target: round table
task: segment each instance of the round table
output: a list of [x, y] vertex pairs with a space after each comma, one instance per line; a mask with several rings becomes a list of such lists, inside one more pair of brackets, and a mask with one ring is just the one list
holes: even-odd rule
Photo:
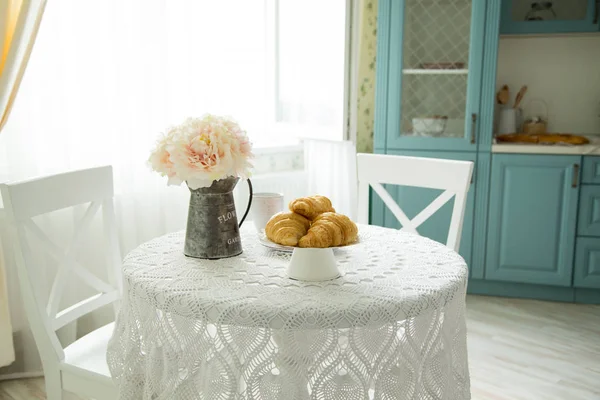
[[248, 226], [241, 228], [244, 253], [234, 258], [215, 260], [192, 259], [183, 255], [184, 232], [169, 234], [146, 243], [131, 252], [124, 260], [125, 291], [107, 357], [110, 370], [123, 399], [254, 399], [258, 400], [283, 399], [470, 399], [466, 343], [465, 302], [468, 268], [458, 254], [441, 244], [420, 236], [380, 227], [359, 225], [360, 243], [334, 251], [343, 276], [330, 281], [315, 283], [292, 280], [285, 273], [290, 254], [270, 250], [260, 244], [255, 230]]

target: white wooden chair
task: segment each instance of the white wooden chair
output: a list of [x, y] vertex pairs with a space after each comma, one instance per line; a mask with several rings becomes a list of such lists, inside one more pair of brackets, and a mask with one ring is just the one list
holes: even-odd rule
[[[401, 230], [419, 234], [417, 228], [453, 197], [455, 198], [446, 245], [456, 251], [459, 249], [467, 195], [469, 189], [473, 166], [473, 162], [389, 155], [357, 154], [358, 190], [358, 222], [367, 224], [369, 216], [369, 186], [380, 197], [402, 226]], [[389, 184], [445, 190], [411, 221], [387, 191], [381, 184]]]
[[[121, 273], [121, 261], [114, 216], [112, 167], [108, 166], [72, 172], [22, 182], [0, 185], [0, 189], [8, 221], [11, 227], [13, 245], [22, 296], [28, 318], [42, 361], [48, 400], [61, 400], [64, 390], [96, 399], [117, 399], [118, 391], [111, 379], [106, 360], [106, 348], [113, 331], [114, 323], [109, 324], [90, 333], [64, 348], [55, 333], [58, 329], [103, 306], [113, 303], [116, 308], [122, 292]], [[101, 207], [102, 211], [108, 268], [110, 284], [95, 276], [76, 261], [75, 256], [93, 217]], [[84, 203], [90, 203], [82, 218], [76, 224], [71, 242], [65, 252], [56, 246], [31, 218]], [[44, 252], [44, 256], [54, 258], [59, 266], [48, 300], [42, 299], [35, 289], [35, 278], [40, 275], [40, 265], [36, 265], [31, 252]], [[63, 310], [59, 310], [59, 304], [68, 280], [77, 279], [99, 293]], [[38, 239], [29, 243], [28, 235]]]

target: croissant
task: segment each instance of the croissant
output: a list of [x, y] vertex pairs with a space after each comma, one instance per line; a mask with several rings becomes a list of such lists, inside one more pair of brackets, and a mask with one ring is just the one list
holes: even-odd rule
[[305, 235], [310, 225], [310, 221], [301, 215], [291, 212], [285, 213], [281, 212], [272, 216], [266, 225], [265, 232], [268, 239], [276, 243], [286, 246], [297, 246], [299, 239]]
[[357, 241], [358, 229], [355, 223], [350, 220], [347, 216], [331, 212], [325, 212], [316, 217], [306, 235], [299, 240], [299, 247], [311, 247], [322, 248], [347, 245]]
[[335, 212], [331, 202], [327, 197], [318, 195], [299, 198], [290, 202], [289, 207], [290, 211], [294, 212], [312, 220], [324, 212]]

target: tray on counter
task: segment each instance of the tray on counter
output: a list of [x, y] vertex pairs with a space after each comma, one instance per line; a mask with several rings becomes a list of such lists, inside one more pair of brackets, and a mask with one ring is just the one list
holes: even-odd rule
[[563, 145], [582, 145], [590, 143], [589, 139], [580, 135], [556, 133], [533, 134], [516, 133], [518, 134], [505, 134], [497, 135], [496, 138], [497, 143], [518, 143], [533, 144], [554, 145], [558, 144]]

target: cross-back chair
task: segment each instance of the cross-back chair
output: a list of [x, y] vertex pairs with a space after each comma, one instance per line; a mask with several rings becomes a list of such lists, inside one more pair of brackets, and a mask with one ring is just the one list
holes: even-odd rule
[[[369, 212], [369, 186], [378, 195], [402, 226], [401, 230], [419, 234], [417, 228], [451, 199], [455, 197], [446, 245], [456, 251], [459, 249], [467, 195], [473, 169], [473, 163], [469, 161], [460, 161], [390, 155], [358, 154], [357, 159], [358, 186], [358, 222], [368, 224]], [[443, 190], [444, 191], [417, 215], [411, 220], [381, 184], [390, 184]]]
[[[106, 363], [106, 350], [108, 341], [112, 334], [114, 322], [92, 332], [63, 348], [56, 334], [57, 330], [85, 315], [111, 303], [117, 307], [122, 292], [121, 273], [121, 256], [118, 243], [113, 204], [113, 184], [112, 167], [108, 166], [71, 172], [20, 182], [0, 185], [0, 190], [11, 232], [11, 236], [22, 296], [26, 312], [43, 365], [48, 400], [61, 400], [64, 390], [97, 399], [115, 399], [118, 395]], [[102, 210], [109, 282], [105, 282], [76, 261], [76, 255], [94, 216], [101, 208]], [[64, 251], [58, 247], [35, 222], [32, 218], [58, 210], [89, 203], [83, 216], [76, 224], [70, 243]], [[43, 252], [45, 257], [53, 258], [59, 265], [47, 302], [35, 288], [35, 281], [40, 275], [41, 265], [37, 264], [32, 256], [33, 252]], [[94, 289], [97, 294], [65, 309], [59, 308], [68, 280], [76, 280]]]

